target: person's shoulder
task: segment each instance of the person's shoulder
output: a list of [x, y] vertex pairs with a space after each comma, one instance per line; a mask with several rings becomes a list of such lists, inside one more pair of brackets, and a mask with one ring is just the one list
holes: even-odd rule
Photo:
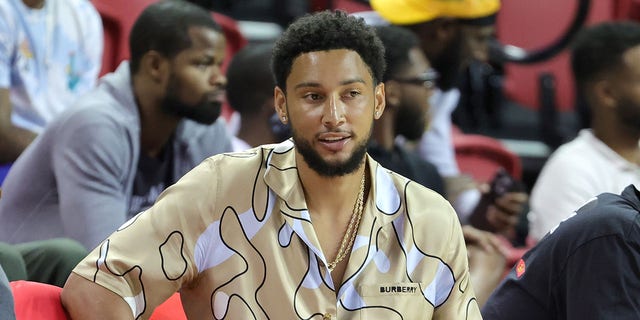
[[[76, 12], [81, 13], [91, 13], [89, 14], [97, 13], [97, 9], [96, 8], [90, 0], [54, 0], [52, 1], [57, 1], [59, 2], [66, 7]], [[52, 0], [47, 0], [50, 1]]]
[[[87, 0], [54, 0], [59, 2], [63, 5], [66, 10], [64, 10], [60, 13], [63, 15], [62, 20], [68, 23], [72, 16], [76, 18], [72, 20], [82, 26], [93, 25], [102, 27], [102, 22], [99, 13], [96, 8], [91, 1]], [[63, 16], [67, 15], [67, 17]]]
[[623, 194], [603, 193], [594, 197], [576, 211], [575, 215], [570, 217], [558, 225], [547, 237], [556, 238], [556, 241], [567, 241], [584, 243], [596, 239], [614, 235], [624, 236], [629, 230], [638, 228], [638, 224], [640, 221], [640, 214], [637, 196], [634, 200]]
[[396, 192], [398, 192], [408, 207], [407, 214], [417, 218], [432, 217], [438, 215], [443, 217], [449, 219], [453, 210], [449, 202], [437, 192], [382, 166], [376, 162], [372, 161], [372, 167], [376, 169], [377, 183], [378, 186], [385, 184], [384, 180], [393, 185]]

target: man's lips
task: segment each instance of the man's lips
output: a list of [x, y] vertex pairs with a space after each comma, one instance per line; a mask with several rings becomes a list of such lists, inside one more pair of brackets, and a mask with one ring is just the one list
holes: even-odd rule
[[321, 134], [318, 140], [323, 147], [333, 152], [337, 152], [342, 150], [345, 146], [351, 139], [351, 135], [344, 133], [330, 133], [326, 134]]

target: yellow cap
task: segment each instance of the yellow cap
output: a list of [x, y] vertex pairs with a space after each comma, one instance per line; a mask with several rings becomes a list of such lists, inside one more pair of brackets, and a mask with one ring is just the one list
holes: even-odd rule
[[437, 18], [446, 17], [464, 19], [475, 19], [482, 18], [493, 15], [499, 10], [500, 6], [499, 0], [370, 0], [371, 7], [376, 11], [386, 20], [393, 24], [404, 25], [415, 24], [429, 21]]

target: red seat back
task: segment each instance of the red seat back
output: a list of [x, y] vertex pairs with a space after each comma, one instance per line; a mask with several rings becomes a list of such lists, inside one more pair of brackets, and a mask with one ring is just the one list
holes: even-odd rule
[[500, 141], [487, 136], [472, 134], [454, 134], [453, 137], [456, 159], [461, 172], [469, 175], [479, 182], [490, 182], [500, 167], [504, 168], [510, 175], [517, 179], [521, 179], [522, 175], [522, 170], [521, 159], [514, 153], [504, 147]]
[[[543, 46], [553, 42], [569, 27], [577, 8], [578, 0], [536, 0], [534, 1], [502, 1], [502, 6], [499, 12], [496, 25], [497, 36], [502, 43], [506, 43], [530, 50], [539, 49]], [[568, 48], [548, 61], [526, 65], [510, 63], [505, 64], [505, 78], [504, 89], [507, 97], [520, 104], [535, 109], [540, 108], [538, 77], [543, 73], [550, 73], [554, 76], [556, 85], [556, 103], [560, 111], [573, 110], [575, 102], [574, 82], [571, 74]], [[628, 10], [622, 3], [635, 0], [597, 0], [591, 2], [591, 7], [586, 24], [592, 24], [603, 21], [615, 19], [620, 10]]]
[[[17, 320], [67, 320], [68, 317], [60, 299], [62, 288], [47, 284], [37, 282], [20, 280], [10, 282], [14, 300], [15, 311]], [[187, 318], [182, 307], [179, 293], [175, 293], [167, 300], [156, 308], [149, 319], [152, 320], [186, 320]]]
[[14, 305], [17, 320], [66, 320], [68, 318], [60, 300], [60, 295], [62, 288], [47, 284], [29, 281], [20, 280], [10, 282], [10, 284], [14, 298]]
[[[102, 70], [101, 75], [114, 71], [118, 64], [124, 60], [129, 59], [130, 55], [129, 50], [129, 33], [135, 21], [142, 11], [149, 5], [159, 0], [137, 0], [133, 1], [125, 0], [91, 0], [101, 17], [103, 23], [104, 35], [104, 49]], [[227, 40], [227, 59], [222, 69], [226, 69], [226, 65], [233, 55], [248, 42], [240, 32], [235, 20], [222, 14], [212, 13], [213, 18], [220, 24]]]

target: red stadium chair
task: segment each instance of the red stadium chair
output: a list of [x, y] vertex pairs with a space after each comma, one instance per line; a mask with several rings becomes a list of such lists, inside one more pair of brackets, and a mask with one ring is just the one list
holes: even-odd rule
[[[68, 317], [61, 303], [60, 296], [62, 288], [47, 284], [30, 281], [21, 280], [9, 282], [13, 293], [15, 311], [17, 320], [67, 320]], [[176, 293], [155, 309], [149, 320], [186, 320], [187, 318], [182, 307], [179, 293]]]
[[62, 288], [47, 284], [29, 281], [20, 280], [10, 282], [10, 284], [14, 298], [14, 306], [17, 320], [64, 320], [68, 319], [65, 311], [60, 301], [60, 295]]
[[[502, 1], [496, 24], [496, 31], [498, 39], [503, 43], [511, 44], [529, 50], [539, 49], [560, 37], [570, 24], [578, 5], [578, 0], [537, 0], [535, 1]], [[510, 63], [505, 64], [504, 92], [506, 96], [517, 103], [535, 110], [539, 109], [541, 104], [539, 97], [540, 92], [539, 77], [543, 74], [551, 74], [555, 80], [555, 103], [560, 111], [574, 111], [575, 100], [574, 85], [571, 74], [568, 49], [564, 49], [559, 55], [545, 61], [526, 65]], [[587, 19], [588, 25], [603, 21], [616, 19], [620, 15], [624, 15], [623, 10], [629, 10], [632, 6], [631, 2], [639, 2], [636, 0], [599, 0], [591, 2], [591, 6]]]
[[[104, 46], [103, 63], [101, 75], [115, 70], [120, 62], [130, 57], [128, 39], [129, 33], [135, 21], [141, 12], [149, 5], [159, 0], [138, 0], [134, 1], [124, 0], [91, 0], [101, 17], [103, 23], [104, 33]], [[235, 21], [231, 18], [221, 14], [212, 12], [212, 16], [221, 26], [227, 40], [227, 59], [223, 69], [233, 55], [247, 43], [245, 37], [241, 34]]]
[[468, 174], [474, 178], [477, 182], [490, 182], [499, 168], [503, 168], [516, 179], [521, 179], [522, 175], [522, 170], [521, 159], [514, 153], [504, 147], [500, 141], [490, 137], [481, 135], [457, 133], [453, 135], [453, 141], [456, 159], [461, 172]]

